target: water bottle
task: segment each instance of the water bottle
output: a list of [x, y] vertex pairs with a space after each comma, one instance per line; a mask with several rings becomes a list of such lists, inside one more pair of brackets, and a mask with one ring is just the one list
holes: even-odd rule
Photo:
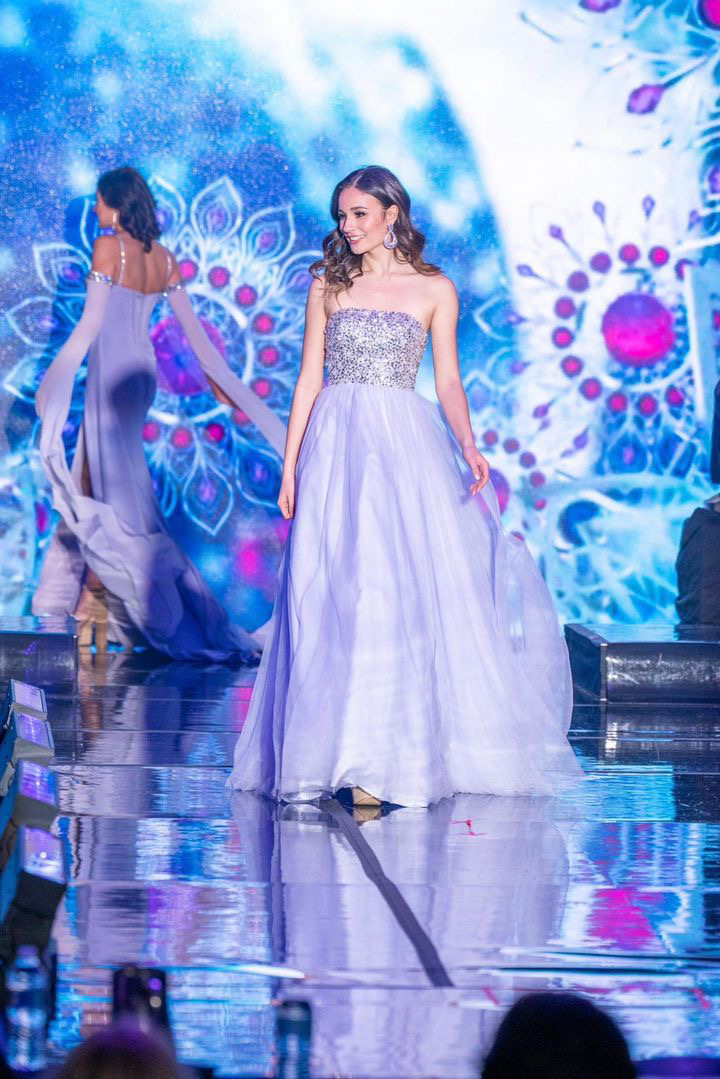
[[33, 1073], [42, 1071], [46, 1065], [46, 1041], [48, 992], [48, 976], [35, 946], [20, 946], [14, 960], [6, 970], [5, 977], [6, 1009], [6, 1059], [9, 1066], [17, 1072]]

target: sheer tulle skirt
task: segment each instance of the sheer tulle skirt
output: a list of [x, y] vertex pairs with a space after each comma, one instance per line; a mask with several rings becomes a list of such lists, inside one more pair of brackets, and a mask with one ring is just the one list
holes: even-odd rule
[[281, 569], [276, 606], [245, 726], [237, 745], [230, 785], [289, 800], [307, 800], [356, 785], [388, 801], [419, 807], [458, 792], [509, 794], [550, 793], [581, 773], [566, 739], [572, 703], [567, 651], [549, 593], [524, 543], [502, 531], [495, 493], [490, 486], [473, 499], [468, 494], [470, 479], [436, 407], [412, 391], [354, 383], [325, 387], [314, 406], [298, 460], [296, 511]]

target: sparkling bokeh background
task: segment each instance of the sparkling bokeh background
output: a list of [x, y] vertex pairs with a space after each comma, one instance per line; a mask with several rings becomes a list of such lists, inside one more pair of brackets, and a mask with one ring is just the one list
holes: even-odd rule
[[[0, 4], [3, 98], [0, 114], [0, 293], [4, 314], [0, 327], [0, 517], [5, 575], [0, 587], [0, 610], [25, 610], [54, 521], [39, 466], [33, 396], [38, 379], [79, 316], [95, 226], [90, 204], [98, 172], [129, 161], [152, 178], [168, 245], [177, 253], [191, 296], [214, 342], [259, 395], [286, 417], [300, 356], [306, 270], [328, 226], [327, 205], [335, 180], [357, 165], [378, 161], [396, 170], [412, 194], [431, 257], [453, 277], [461, 294], [461, 366], [478, 438], [491, 461], [507, 527], [525, 538], [541, 563], [564, 619], [665, 622], [674, 618], [674, 562], [682, 521], [707, 494], [708, 393], [717, 367], [715, 355], [700, 355], [691, 318], [716, 319], [712, 306], [687, 313], [692, 274], [712, 250], [720, 171], [712, 116], [716, 107], [720, 6], [710, 0], [518, 0], [437, 6], [400, 0], [368, 22], [323, 0], [255, 5], [211, 0], [200, 9], [186, 0], [138, 0], [111, 13], [98, 1]], [[253, 628], [269, 615], [286, 527], [274, 508], [280, 463], [243, 415], [217, 405], [167, 308], [158, 307], [153, 326], [159, 390], [145, 430], [148, 459], [168, 525], [242, 624]], [[83, 408], [80, 377], [67, 436], [71, 448]], [[429, 357], [418, 388], [433, 395]]]

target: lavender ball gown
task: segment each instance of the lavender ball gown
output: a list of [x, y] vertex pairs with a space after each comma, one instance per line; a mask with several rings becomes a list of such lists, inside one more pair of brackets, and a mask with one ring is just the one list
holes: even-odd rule
[[467, 494], [471, 480], [437, 408], [413, 391], [428, 335], [409, 313], [344, 307], [328, 319], [325, 358], [329, 382], [315, 402], [297, 461], [296, 508], [281, 569], [277, 600], [247, 719], [237, 744], [230, 785], [281, 799], [307, 801], [356, 785], [385, 800], [408, 806], [426, 806], [454, 793], [548, 794], [582, 773], [566, 738], [571, 715], [572, 698], [566, 647], [548, 591], [523, 542], [503, 533], [496, 497], [491, 485], [474, 499]]
[[[142, 429], [156, 387], [156, 361], [148, 330], [150, 315], [163, 295], [167, 298], [205, 372], [253, 421], [281, 454], [286, 430], [280, 420], [233, 374], [207, 338], [181, 286], [148, 295], [132, 289], [104, 275], [90, 271], [84, 312], [74, 331], [49, 368], [35, 398], [41, 420], [40, 457], [52, 488], [53, 504], [62, 519], [49, 546], [33, 601], [33, 613], [74, 614], [88, 566], [96, 574], [108, 592], [110, 638], [128, 644], [140, 639], [171, 658], [221, 661], [256, 650], [259, 641], [232, 624], [196, 569], [167, 533], [156, 500], [144, 453]], [[72, 468], [68, 468], [62, 437], [70, 406], [74, 377], [89, 348], [83, 423]], [[91, 494], [87, 494], [82, 480], [85, 465]]]

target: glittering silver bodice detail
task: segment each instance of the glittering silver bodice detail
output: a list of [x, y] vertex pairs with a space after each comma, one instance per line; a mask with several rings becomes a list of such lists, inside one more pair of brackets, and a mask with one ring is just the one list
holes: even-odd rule
[[413, 390], [419, 365], [426, 347], [427, 333], [415, 317], [403, 312], [354, 307], [336, 310], [327, 321], [326, 331], [325, 360], [329, 385], [344, 383], [361, 383]]

